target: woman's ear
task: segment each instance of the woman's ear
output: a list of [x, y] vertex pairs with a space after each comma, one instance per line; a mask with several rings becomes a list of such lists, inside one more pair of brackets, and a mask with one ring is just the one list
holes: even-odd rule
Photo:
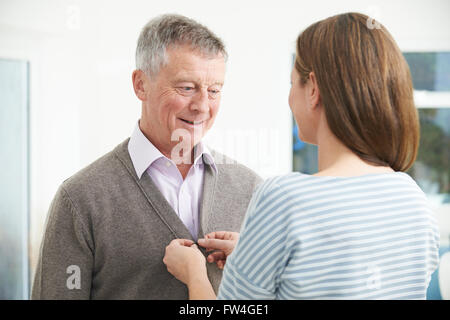
[[309, 75], [310, 84], [309, 93], [308, 91], [309, 96], [308, 98], [310, 102], [310, 104], [312, 108], [316, 108], [320, 103], [320, 92], [317, 84], [317, 80], [315, 75], [312, 71]]
[[132, 79], [134, 91], [136, 95], [141, 101], [145, 101], [147, 99], [147, 95], [148, 85], [147, 86], [148, 79], [145, 74], [142, 70], [134, 70], [132, 74]]

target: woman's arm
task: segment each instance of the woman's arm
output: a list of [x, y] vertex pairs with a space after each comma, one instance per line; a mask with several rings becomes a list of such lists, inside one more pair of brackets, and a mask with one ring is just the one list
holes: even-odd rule
[[215, 300], [216, 296], [211, 284], [206, 274], [201, 273], [201, 274], [194, 275], [190, 276], [189, 281], [187, 285], [189, 292], [189, 300]]
[[203, 300], [216, 299], [214, 291], [207, 275], [206, 264], [205, 258], [193, 241], [184, 239], [175, 239], [167, 246], [163, 261], [166, 265], [169, 272], [182, 282], [187, 285], [189, 292], [189, 300]]
[[[166, 264], [168, 271], [178, 279], [187, 285], [189, 292], [189, 299], [194, 300], [201, 300], [216, 299], [214, 291], [207, 275], [205, 258], [193, 241], [185, 239], [175, 239], [167, 246], [163, 262]], [[239, 238], [239, 234], [235, 232], [221, 231], [206, 234], [205, 239], [199, 239], [199, 244], [207, 249], [207, 252], [215, 251], [208, 255], [208, 262], [215, 262], [220, 269], [223, 269], [226, 262], [226, 258], [231, 254]]]

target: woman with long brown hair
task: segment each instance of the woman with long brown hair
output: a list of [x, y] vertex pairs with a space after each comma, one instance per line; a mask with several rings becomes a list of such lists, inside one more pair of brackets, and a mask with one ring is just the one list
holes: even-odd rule
[[[198, 244], [210, 249], [221, 249], [208, 256], [208, 262], [216, 261], [220, 268], [226, 263], [219, 293], [221, 299], [424, 299], [431, 275], [438, 265], [439, 232], [423, 192], [405, 171], [411, 167], [416, 158], [419, 140], [419, 127], [417, 111], [414, 105], [412, 83], [408, 65], [389, 32], [380, 24], [368, 25], [369, 17], [358, 13], [347, 13], [334, 16], [315, 23], [302, 32], [297, 39], [295, 66], [292, 71], [289, 104], [299, 128], [299, 137], [304, 141], [318, 146], [319, 173], [312, 175], [293, 173], [269, 179], [258, 188], [250, 203], [240, 235], [228, 232], [212, 233]], [[188, 286], [191, 299], [216, 298], [207, 277], [204, 256], [190, 240], [176, 239], [166, 249], [164, 260], [169, 271]]]

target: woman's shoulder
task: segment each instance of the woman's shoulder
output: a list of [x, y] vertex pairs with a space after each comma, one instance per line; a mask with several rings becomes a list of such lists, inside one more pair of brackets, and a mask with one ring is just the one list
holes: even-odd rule
[[257, 191], [259, 191], [259, 194], [263, 196], [271, 192], [285, 188], [298, 183], [304, 178], [302, 173], [296, 172], [291, 172], [286, 174], [274, 176], [267, 178], [258, 186]]
[[397, 172], [378, 174], [368, 174], [356, 176], [320, 176], [297, 172], [291, 172], [286, 174], [271, 177], [264, 180], [258, 187], [255, 192], [258, 199], [264, 199], [282, 196], [286, 199], [294, 199], [299, 202], [303, 197], [310, 198], [312, 194], [320, 194], [329, 192], [338, 193], [358, 192], [363, 190], [367, 191], [371, 189], [381, 191], [386, 187], [397, 188], [406, 188], [417, 196], [424, 197], [423, 192], [411, 176], [403, 172]]
[[286, 191], [293, 190], [299, 191], [304, 190], [306, 186], [313, 185], [328, 184], [334, 177], [321, 176], [317, 176], [305, 173], [299, 172], [291, 172], [286, 174], [270, 177], [266, 179], [260, 184], [258, 190], [263, 191], [263, 195], [275, 190], [282, 190]]
[[262, 204], [273, 203], [281, 201], [285, 204], [293, 201], [295, 202], [300, 199], [305, 192], [307, 192], [307, 187], [313, 182], [310, 175], [309, 175], [298, 172], [291, 172], [286, 174], [274, 176], [267, 178], [256, 188], [254, 196], [255, 200], [255, 204]]

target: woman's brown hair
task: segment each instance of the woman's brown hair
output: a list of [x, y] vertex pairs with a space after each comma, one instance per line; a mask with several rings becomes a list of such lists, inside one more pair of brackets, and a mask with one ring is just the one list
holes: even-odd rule
[[417, 155], [419, 140], [419, 125], [417, 112], [413, 99], [413, 90], [409, 67], [397, 45], [387, 30], [380, 24], [372, 22], [368, 16], [358, 13], [345, 13], [328, 18], [315, 23], [302, 32], [297, 39], [297, 51], [295, 65], [303, 84], [307, 82], [311, 71], [316, 76], [322, 104], [324, 108], [329, 128], [337, 138], [362, 159], [373, 164], [389, 166], [396, 171], [405, 171], [411, 167]]

